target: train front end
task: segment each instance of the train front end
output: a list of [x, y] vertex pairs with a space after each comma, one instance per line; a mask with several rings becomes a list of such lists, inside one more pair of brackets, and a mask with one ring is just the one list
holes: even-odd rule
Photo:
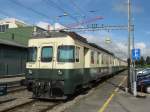
[[[69, 78], [67, 74], [69, 74], [67, 67], [73, 67], [73, 63], [69, 63], [67, 64], [63, 62], [68, 61], [66, 60], [72, 61], [71, 56], [74, 50], [73, 42], [72, 42], [67, 38], [40, 38], [38, 39], [31, 39], [29, 40], [28, 57], [28, 61], [26, 64], [26, 75], [27, 87], [29, 91], [33, 92], [33, 98], [50, 99], [66, 99], [68, 95], [72, 93], [71, 87], [68, 86], [70, 85], [67, 79]], [[66, 40], [64, 41], [62, 41], [62, 39]]]

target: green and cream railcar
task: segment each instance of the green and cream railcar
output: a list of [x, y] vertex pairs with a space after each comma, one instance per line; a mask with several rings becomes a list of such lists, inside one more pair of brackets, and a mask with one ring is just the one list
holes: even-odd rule
[[90, 43], [87, 42], [86, 39], [72, 32], [52, 32], [47, 36], [41, 36], [33, 37], [33, 38], [29, 40], [29, 45], [28, 43], [29, 50], [28, 61], [26, 65], [27, 70], [26, 75], [27, 73], [26, 78], [28, 81], [28, 88], [33, 92], [33, 96], [36, 98], [44, 98], [48, 99], [59, 98], [65, 98], [70, 95], [71, 95], [76, 91], [80, 89], [88, 86], [93, 82], [99, 80], [100, 78], [113, 73], [117, 72], [122, 69], [124, 69], [120, 66], [123, 66], [120, 60], [114, 56], [114, 54], [94, 44]]

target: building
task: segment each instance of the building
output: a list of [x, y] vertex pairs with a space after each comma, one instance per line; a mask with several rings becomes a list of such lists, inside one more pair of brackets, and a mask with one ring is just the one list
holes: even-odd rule
[[26, 24], [24, 24], [26, 23], [20, 20], [18, 20], [14, 18], [5, 18], [7, 19], [0, 20], [0, 32], [5, 32], [7, 29], [12, 28], [24, 27], [28, 25]]
[[9, 19], [0, 20], [0, 77], [4, 76], [5, 75], [16, 75], [21, 74], [25, 72], [25, 66], [27, 59], [27, 47], [28, 41], [32, 35], [32, 34], [35, 30], [37, 32], [44, 31], [46, 31], [38, 27], [33, 26], [29, 26], [23, 22], [19, 20], [11, 18]]
[[27, 58], [27, 50], [26, 46], [13, 42], [8, 40], [0, 39], [0, 77], [6, 75], [16, 75], [24, 73], [25, 69], [25, 65]]

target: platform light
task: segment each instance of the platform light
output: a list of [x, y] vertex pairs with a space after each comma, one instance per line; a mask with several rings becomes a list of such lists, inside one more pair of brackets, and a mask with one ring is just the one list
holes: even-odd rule
[[105, 40], [105, 42], [106, 44], [110, 44], [112, 42], [110, 37], [106, 37]]

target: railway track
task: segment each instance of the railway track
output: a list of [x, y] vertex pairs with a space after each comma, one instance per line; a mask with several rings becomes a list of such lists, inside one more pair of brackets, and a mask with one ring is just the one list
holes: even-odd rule
[[45, 112], [52, 109], [54, 107], [60, 104], [60, 102], [52, 102], [40, 101], [33, 99], [28, 101], [27, 101], [23, 103], [18, 104], [4, 109], [2, 110], [0, 110], [0, 112]]
[[0, 79], [7, 78], [9, 78], [20, 77], [24, 77], [25, 75], [25, 73], [21, 73], [23, 74], [10, 75], [4, 75], [0, 76]]
[[16, 86], [14, 87], [8, 87], [7, 91], [8, 93], [12, 93], [21, 91], [26, 90], [26, 87], [24, 86]]
[[6, 103], [12, 101], [16, 100], [16, 98], [11, 98], [13, 99], [8, 99], [1, 101], [0, 100], [0, 104]]
[[7, 86], [7, 93], [12, 93], [21, 91], [26, 90], [26, 87], [20, 84], [22, 83], [19, 81], [11, 81], [13, 82], [1, 83], [2, 84]]
[[30, 100], [22, 103], [20, 103], [16, 105], [10, 106], [1, 110], [0, 111], [1, 112], [7, 112], [12, 110], [23, 106], [28, 104], [28, 105], [36, 101], [37, 100]]

